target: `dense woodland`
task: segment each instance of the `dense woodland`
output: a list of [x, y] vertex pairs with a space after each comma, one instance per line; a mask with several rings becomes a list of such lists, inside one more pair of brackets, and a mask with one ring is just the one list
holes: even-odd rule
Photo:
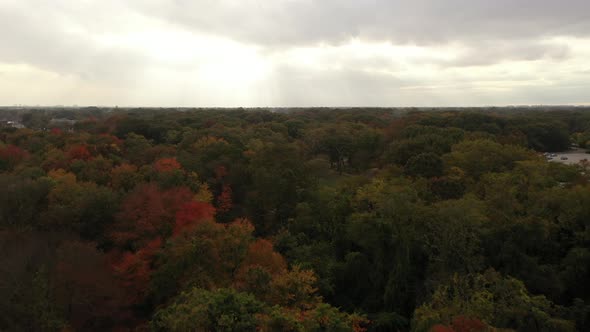
[[2, 127], [0, 136], [0, 331], [327, 331], [590, 331], [590, 192], [588, 163], [571, 166], [546, 161], [541, 152], [566, 150], [573, 144], [590, 149], [590, 112], [585, 109], [541, 109], [415, 110], [369, 109], [221, 110], [111, 109], [89, 108], [85, 109], [4, 109], [0, 117], [20, 122], [25, 128]]

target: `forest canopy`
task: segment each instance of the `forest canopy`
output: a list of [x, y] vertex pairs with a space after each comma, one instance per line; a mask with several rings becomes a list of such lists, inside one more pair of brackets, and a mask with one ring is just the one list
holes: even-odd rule
[[590, 113], [585, 109], [334, 109], [34, 109], [7, 108], [0, 111], [0, 183], [0, 331], [401, 331], [590, 331], [590, 164], [586, 161], [571, 165], [549, 161], [542, 153], [590, 149]]

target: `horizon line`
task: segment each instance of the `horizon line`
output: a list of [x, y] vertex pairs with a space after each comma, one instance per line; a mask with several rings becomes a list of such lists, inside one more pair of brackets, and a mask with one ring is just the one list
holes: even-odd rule
[[512, 108], [557, 107], [590, 107], [590, 103], [577, 103], [575, 104], [517, 104], [495, 105], [481, 105], [477, 106], [467, 105], [445, 106], [356, 106], [153, 106], [107, 105], [22, 105], [18, 104], [14, 105], [0, 105], [1, 109], [10, 108], [19, 108], [23, 109], [32, 108], [70, 108], [74, 109], [79, 108], [132, 108], [136, 109], [140, 108], [153, 109], [238, 109], [328, 109], [356, 109], [360, 108], [383, 109], [401, 109], [414, 108], [418, 109], [431, 108], [441, 109], [460, 108]]

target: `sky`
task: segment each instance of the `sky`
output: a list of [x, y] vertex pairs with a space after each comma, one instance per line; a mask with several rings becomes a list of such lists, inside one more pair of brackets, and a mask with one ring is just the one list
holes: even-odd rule
[[238, 0], [0, 0], [0, 105], [68, 105], [182, 107], [252, 107], [457, 106], [590, 104], [590, 0], [578, 0]]

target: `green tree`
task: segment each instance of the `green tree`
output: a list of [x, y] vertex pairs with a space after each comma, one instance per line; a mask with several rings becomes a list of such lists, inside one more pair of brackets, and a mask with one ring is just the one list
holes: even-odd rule
[[256, 316], [267, 309], [264, 304], [255, 299], [252, 295], [241, 293], [231, 289], [220, 289], [213, 291], [209, 291], [197, 288], [193, 288], [177, 297], [174, 303], [156, 312], [151, 323], [152, 331], [192, 331], [196, 330], [203, 331], [256, 331], [258, 324]]
[[503, 145], [489, 140], [477, 140], [473, 141], [465, 141], [453, 146], [452, 152], [444, 156], [443, 159], [447, 168], [453, 167], [457, 167], [463, 170], [467, 175], [477, 179], [484, 174], [490, 172], [500, 172], [514, 168], [517, 161], [529, 160], [535, 158], [533, 153], [523, 148], [516, 146]]
[[428, 178], [436, 177], [442, 175], [443, 171], [443, 163], [440, 157], [433, 153], [422, 153], [410, 158], [404, 167], [404, 171], [407, 175], [411, 176], [416, 177], [420, 176]]
[[436, 324], [450, 325], [455, 317], [460, 316], [480, 319], [485, 323], [498, 328], [515, 329], [519, 331], [576, 331], [574, 322], [561, 318], [559, 309], [543, 296], [533, 296], [526, 289], [521, 281], [510, 277], [504, 277], [494, 270], [489, 270], [482, 274], [474, 274], [463, 276], [455, 275], [448, 282], [438, 287], [430, 300], [415, 310], [412, 326], [414, 331], [427, 331]]

